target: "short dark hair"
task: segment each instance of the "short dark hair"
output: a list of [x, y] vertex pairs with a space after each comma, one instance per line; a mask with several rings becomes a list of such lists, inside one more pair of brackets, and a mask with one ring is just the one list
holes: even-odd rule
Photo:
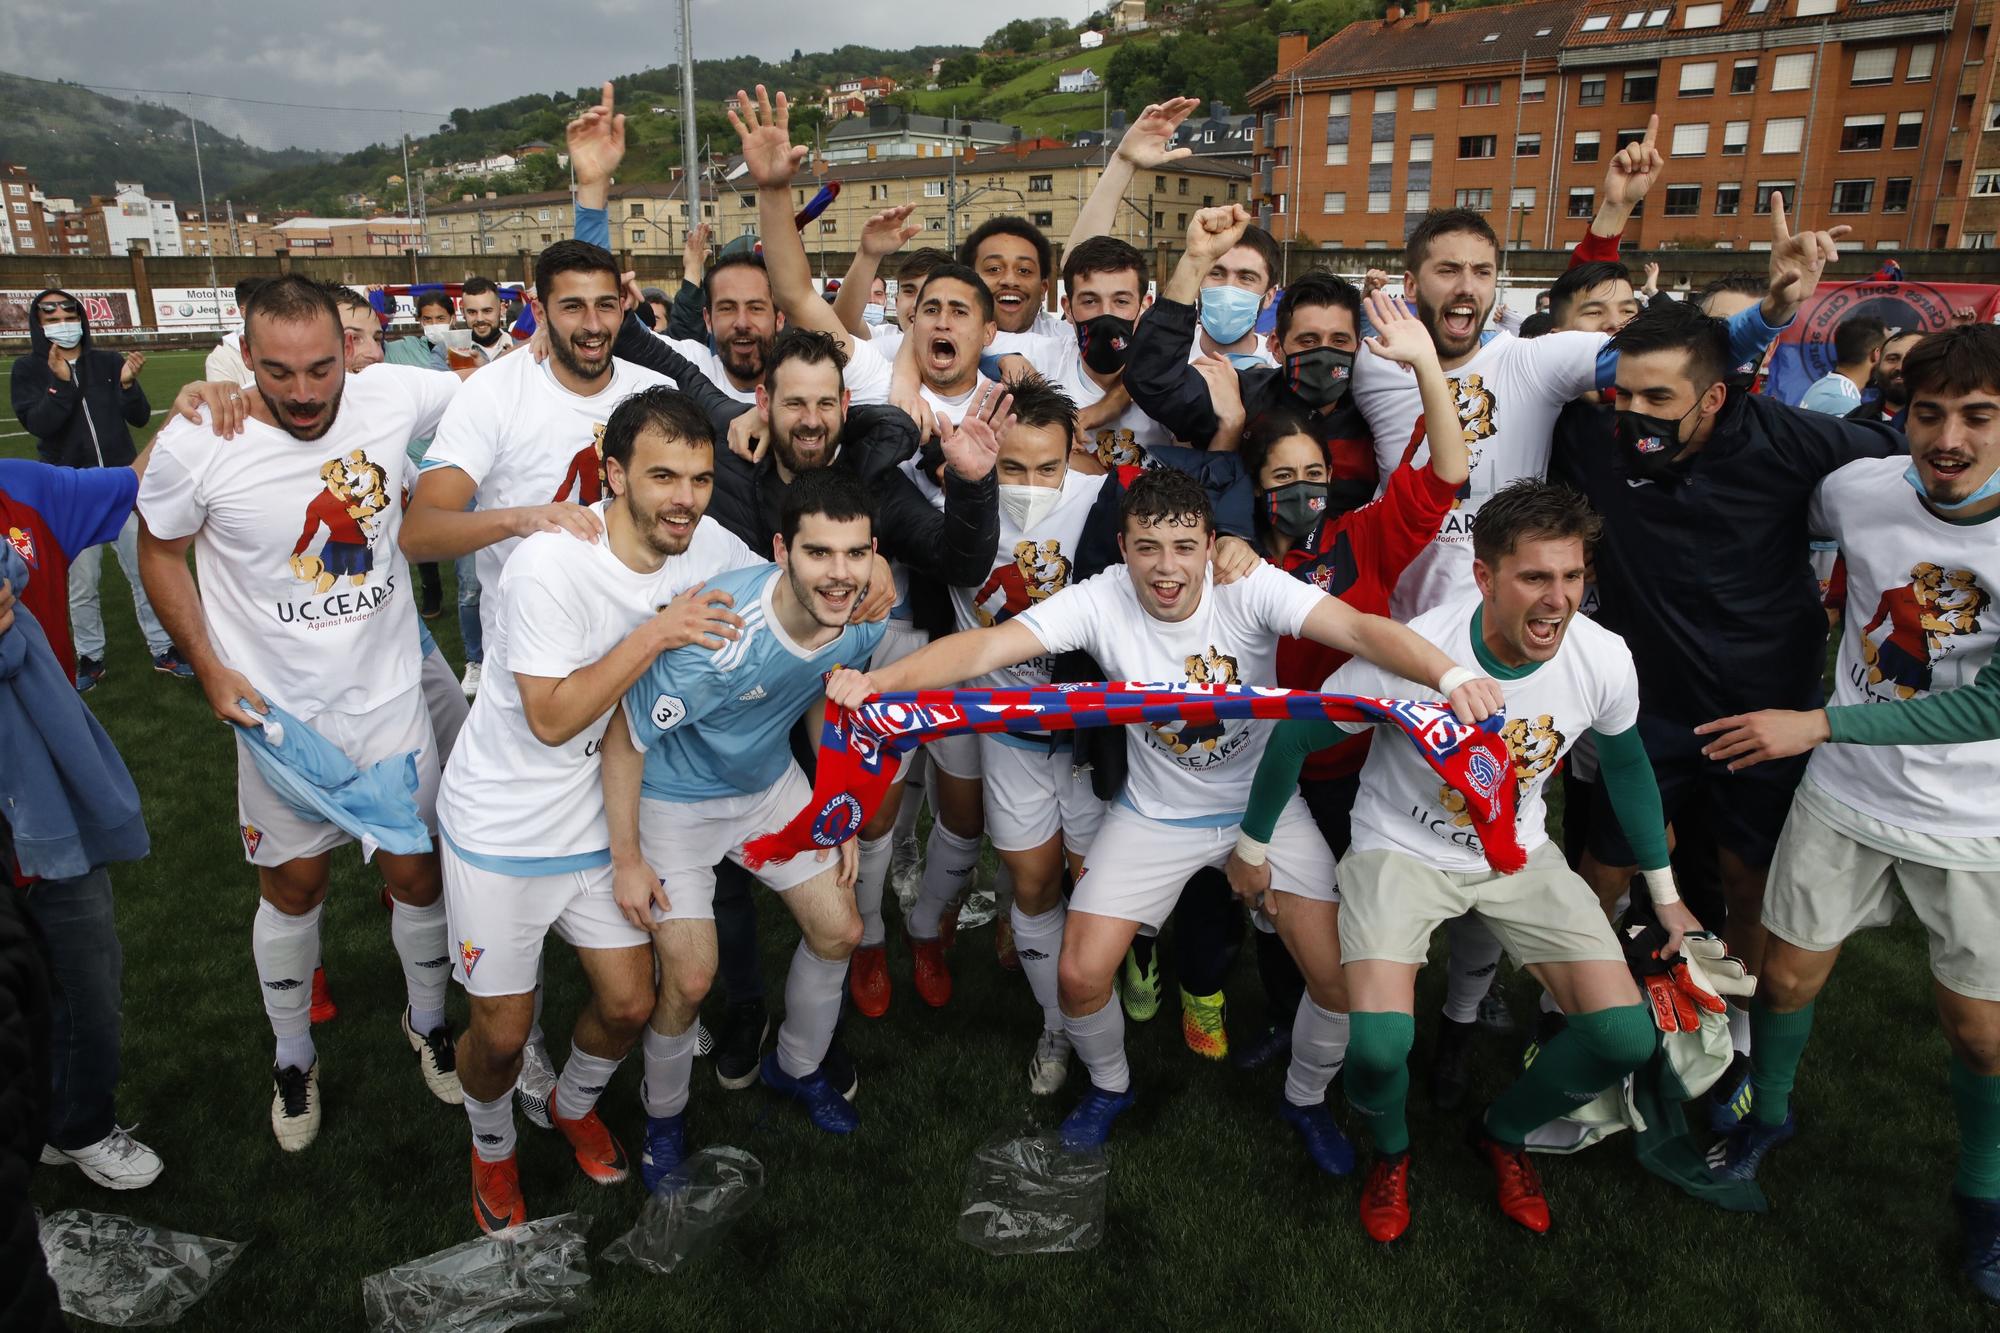
[[761, 254], [738, 251], [730, 254], [725, 254], [712, 260], [702, 278], [703, 309], [711, 309], [713, 300], [713, 279], [717, 273], [732, 267], [746, 267], [753, 268], [765, 276], [767, 287], [769, 282], [765, 261]]
[[1707, 282], [1694, 296], [1691, 303], [1706, 309], [1707, 304], [1712, 297], [1723, 294], [1734, 294], [1756, 298], [1759, 302], [1768, 292], [1768, 278], [1746, 271], [1733, 271]]
[[802, 472], [784, 489], [780, 509], [780, 533], [789, 548], [796, 538], [803, 516], [820, 515], [835, 521], [867, 519], [873, 533], [873, 514], [867, 490], [857, 476], [843, 468], [825, 467]]
[[415, 297], [413, 303], [413, 311], [421, 321], [422, 312], [429, 307], [442, 307], [448, 319], [455, 315], [455, 309], [449, 296], [440, 289], [425, 290]]
[[[475, 276], [465, 279], [461, 286], [461, 299], [478, 295], [492, 294], [498, 298], [500, 294], [497, 286], [493, 281], [482, 276]], [[540, 290], [540, 284], [538, 279], [538, 290]]]
[[775, 395], [776, 372], [781, 365], [789, 361], [796, 361], [805, 364], [832, 364], [838, 374], [843, 374], [848, 358], [837, 340], [827, 333], [794, 325], [788, 325], [777, 334], [764, 361], [764, 383], [769, 391]]
[[1607, 344], [1623, 357], [1676, 349], [1686, 353], [1688, 373], [1699, 392], [1730, 374], [1737, 364], [1731, 355], [1726, 323], [1704, 313], [1697, 306], [1679, 301], [1669, 300], [1650, 303]]
[[1573, 304], [1580, 298], [1602, 286], [1621, 281], [1636, 289], [1630, 270], [1622, 263], [1614, 261], [1594, 261], [1569, 267], [1549, 289], [1550, 305], [1548, 312], [1557, 323], [1566, 319]]
[[362, 309], [374, 314], [374, 309], [368, 298], [343, 284], [327, 283], [328, 291], [338, 309]]
[[1033, 247], [1037, 256], [1041, 277], [1048, 278], [1054, 266], [1053, 247], [1044, 233], [1025, 218], [1011, 215], [995, 216], [979, 226], [961, 245], [958, 258], [960, 263], [976, 269], [976, 257], [980, 246], [989, 238], [996, 235], [1009, 235], [1028, 241]]
[[1332, 273], [1316, 270], [1301, 275], [1288, 283], [1277, 304], [1275, 323], [1277, 338], [1282, 343], [1298, 310], [1302, 308], [1335, 307], [1347, 310], [1353, 318], [1357, 337], [1360, 329], [1361, 313], [1361, 298], [1358, 289], [1349, 281]]
[[1011, 413], [1019, 424], [1035, 428], [1057, 427], [1067, 442], [1075, 433], [1078, 409], [1073, 400], [1060, 388], [1038, 374], [1031, 372], [1008, 384], [1008, 391], [1012, 396]]
[[1556, 331], [1556, 323], [1553, 315], [1545, 311], [1537, 311], [1523, 318], [1518, 336], [1523, 339], [1537, 338]]
[[535, 286], [538, 298], [545, 303], [551, 299], [553, 277], [570, 272], [602, 272], [610, 275], [615, 289], [620, 286], [621, 274], [616, 261], [609, 251], [590, 243], [573, 239], [565, 239], [554, 243], [543, 249], [536, 259], [534, 270]]
[[[957, 262], [944, 262], [933, 267], [924, 279], [924, 288], [934, 280], [945, 279], [957, 281], [974, 289], [976, 302], [980, 306], [986, 322], [991, 323], [996, 320], [996, 311], [991, 291], [973, 268]], [[921, 289], [918, 299], [922, 300]]]
[[1414, 273], [1419, 271], [1433, 241], [1443, 236], [1462, 233], [1477, 236], [1493, 246], [1497, 254], [1499, 241], [1491, 226], [1480, 213], [1467, 209], [1433, 209], [1425, 214], [1408, 236], [1405, 251], [1405, 263], [1407, 271]]
[[895, 275], [899, 285], [905, 283], [917, 283], [940, 265], [955, 262], [949, 252], [937, 247], [922, 247], [902, 256]]
[[1885, 321], [1873, 316], [1856, 314], [1841, 322], [1835, 329], [1833, 340], [1837, 365], [1858, 365], [1887, 341], [1888, 329]]
[[239, 313], [246, 308], [257, 289], [270, 279], [264, 276], [254, 276], [241, 279], [234, 286], [234, 296]]
[[1587, 552], [1599, 538], [1603, 522], [1582, 494], [1568, 486], [1534, 478], [1523, 478], [1497, 490], [1482, 505], [1473, 530], [1474, 556], [1492, 569], [1524, 540], [1581, 538]]
[[337, 330], [340, 326], [338, 306], [327, 285], [299, 274], [288, 274], [265, 280], [253, 293], [248, 307], [244, 312], [244, 332], [247, 339], [252, 319], [259, 317], [290, 323], [307, 322], [322, 315], [331, 321]]
[[1072, 289], [1077, 281], [1087, 276], [1134, 271], [1141, 298], [1147, 293], [1147, 264], [1141, 252], [1125, 241], [1109, 236], [1092, 236], [1070, 248], [1064, 259], [1061, 276], [1064, 287]]
[[[1271, 450], [1278, 442], [1296, 435], [1304, 435], [1320, 444], [1303, 416], [1286, 408], [1273, 408], [1259, 413], [1248, 422], [1239, 443], [1239, 454], [1242, 466], [1254, 487]], [[1324, 457], [1324, 445], [1319, 445]]]
[[1129, 521], [1136, 520], [1141, 523], [1197, 527], [1212, 533], [1215, 527], [1213, 510], [1207, 491], [1189, 474], [1171, 466], [1145, 470], [1126, 490], [1120, 502], [1120, 524], [1121, 532]]
[[1268, 231], [1254, 224], [1246, 227], [1243, 235], [1237, 244], [1253, 249], [1264, 263], [1267, 271], [1266, 291], [1278, 281], [1281, 263], [1280, 251], [1277, 243]]
[[658, 384], [632, 394], [621, 401], [613, 411], [604, 429], [602, 448], [604, 460], [617, 462], [621, 468], [628, 468], [637, 438], [648, 430], [657, 430], [671, 439], [694, 445], [714, 447], [714, 428], [708, 416], [693, 398], [668, 385]]
[[1989, 324], [1970, 324], [1927, 334], [1905, 355], [1901, 377], [1912, 397], [1918, 394], [1961, 394], [1978, 390], [2000, 393], [2000, 326]]

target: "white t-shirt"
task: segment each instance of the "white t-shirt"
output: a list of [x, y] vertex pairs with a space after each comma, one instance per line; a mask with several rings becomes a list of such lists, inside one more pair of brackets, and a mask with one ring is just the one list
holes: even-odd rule
[[[1107, 393], [1087, 373], [1073, 328], [1065, 324], [1066, 334], [1052, 337], [1023, 337], [1015, 349], [1040, 375], [1063, 390], [1080, 410], [1095, 406]], [[1096, 428], [1092, 433], [1099, 462], [1107, 468], [1144, 465], [1149, 449], [1173, 443], [1173, 434], [1134, 404], [1113, 420]]]
[[[1502, 733], [1513, 757], [1517, 782], [1517, 831], [1523, 850], [1532, 851], [1547, 841], [1544, 789], [1560, 758], [1590, 729], [1614, 736], [1635, 726], [1640, 704], [1636, 671], [1624, 640], [1585, 617], [1570, 619], [1557, 655], [1520, 679], [1499, 681], [1508, 720]], [[1462, 795], [1446, 785], [1411, 744], [1386, 737], [1371, 745], [1353, 811], [1353, 849], [1397, 851], [1446, 872], [1477, 872], [1487, 866]], [[1459, 663], [1476, 664], [1471, 625], [1480, 600], [1463, 596], [1412, 619], [1408, 627]], [[1324, 691], [1385, 698], [1441, 700], [1433, 685], [1414, 683], [1355, 657], [1325, 681]]]
[[[1165, 682], [1163, 688], [1231, 684], [1258, 685], [1274, 681], [1277, 638], [1298, 636], [1307, 618], [1326, 594], [1261, 562], [1246, 578], [1218, 587], [1205, 572], [1197, 606], [1185, 620], [1171, 623], [1155, 619], [1143, 609], [1127, 566], [1114, 566], [1028, 609], [1019, 618], [1052, 655], [1081, 648], [1091, 654], [1114, 681]], [[1142, 815], [1161, 820], [1240, 818], [1272, 724], [1264, 721], [1233, 720], [1214, 725], [1177, 722], [1126, 727], [1129, 773], [1123, 799]]]
[[[1267, 340], [1260, 336], [1256, 339], [1249, 355], [1256, 357], [1259, 363], [1265, 366], [1276, 367], [1279, 363], [1269, 350]], [[1190, 364], [1209, 354], [1203, 349], [1203, 332], [1197, 327], [1196, 336], [1190, 340], [1188, 359]], [[1226, 354], [1216, 353], [1226, 358]]]
[[[1392, 597], [1391, 616], [1402, 621], [1458, 597], [1473, 586], [1471, 529], [1478, 510], [1488, 496], [1516, 480], [1546, 475], [1555, 421], [1564, 405], [1596, 387], [1597, 359], [1608, 337], [1604, 334], [1569, 331], [1526, 341], [1498, 332], [1465, 363], [1447, 374], [1470, 452], [1470, 476], [1455, 510], [1447, 515], [1438, 534], [1402, 575]], [[1353, 392], [1373, 435], [1383, 486], [1394, 467], [1428, 467], [1428, 444], [1409, 445], [1423, 407], [1416, 377], [1365, 349], [1356, 358]]]
[[346, 377], [333, 424], [319, 440], [303, 441], [252, 418], [235, 440], [220, 440], [207, 425], [173, 417], [160, 431], [138, 494], [138, 509], [155, 536], [170, 540], [192, 535], [204, 620], [218, 654], [272, 702], [305, 721], [323, 712], [364, 713], [417, 686], [419, 662], [417, 623], [407, 565], [398, 547], [410, 438], [430, 433], [462, 386], [456, 376], [384, 363]]
[[254, 372], [247, 366], [243, 354], [240, 333], [225, 334], [217, 346], [205, 357], [204, 380], [215, 382], [233, 382], [245, 388], [253, 387], [255, 383]]
[[907, 332], [902, 327], [884, 324], [871, 329], [868, 343], [893, 365]]
[[[1088, 518], [1101, 493], [1105, 478], [1069, 470], [1065, 473], [1059, 500], [1028, 532], [1019, 528], [1001, 508], [995, 567], [980, 586], [950, 588], [957, 628], [961, 630], [991, 627], [1044, 602], [1071, 584], [1076, 553]], [[989, 688], [1037, 687], [1049, 683], [1054, 664], [1052, 657], [1044, 656], [994, 672], [972, 684]]]
[[687, 550], [649, 574], [632, 570], [612, 552], [608, 541], [586, 542], [566, 532], [542, 532], [522, 540], [500, 577], [502, 634], [488, 638], [481, 690], [459, 735], [440, 788], [437, 813], [452, 843], [475, 854], [514, 857], [561, 857], [601, 851], [609, 846], [600, 781], [599, 750], [610, 708], [561, 746], [547, 746], [534, 736], [522, 707], [516, 674], [559, 679], [598, 662], [673, 597], [727, 570], [762, 563], [744, 543], [706, 516], [698, 522]]
[[[1821, 483], [1810, 513], [1811, 528], [1836, 537], [1847, 562], [1848, 596], [1836, 666], [1834, 705], [1888, 702], [1969, 686], [1992, 660], [2000, 625], [1994, 594], [2000, 587], [2000, 532], [1990, 523], [1955, 525], [1935, 516], [1902, 480], [1907, 458], [1859, 459], [1833, 472]], [[2000, 834], [2000, 739], [1959, 744], [1886, 746], [1823, 745], [1812, 753], [1806, 778], [1839, 801], [1882, 822], [1951, 837], [1988, 837]]]
[[854, 406], [882, 404], [888, 401], [893, 378], [894, 358], [900, 342], [871, 341], [849, 336], [845, 344], [852, 350], [843, 372], [844, 385], [850, 396], [850, 404]]
[[729, 378], [720, 356], [704, 342], [690, 339], [674, 338], [655, 332], [654, 336], [696, 366], [716, 388], [736, 402], [754, 405], [756, 398], [755, 386], [747, 390], [738, 389]]

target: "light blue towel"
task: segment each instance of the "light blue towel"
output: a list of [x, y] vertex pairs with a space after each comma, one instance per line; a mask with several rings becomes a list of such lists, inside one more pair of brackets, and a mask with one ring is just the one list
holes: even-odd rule
[[[415, 751], [384, 759], [363, 770], [330, 741], [280, 708], [271, 705], [260, 728], [236, 724], [265, 780], [295, 810], [306, 818], [330, 822], [360, 841], [365, 863], [378, 848], [400, 856], [432, 851], [432, 840], [418, 812], [415, 798], [419, 785]], [[255, 712], [246, 701], [239, 701], [246, 711]]]

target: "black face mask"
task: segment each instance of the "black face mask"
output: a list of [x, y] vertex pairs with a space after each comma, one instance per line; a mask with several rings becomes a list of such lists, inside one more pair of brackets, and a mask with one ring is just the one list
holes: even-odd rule
[[1130, 344], [1135, 329], [1134, 322], [1114, 315], [1101, 315], [1076, 325], [1076, 334], [1081, 355], [1086, 366], [1100, 375], [1114, 375], [1123, 371], [1127, 362]]
[[1699, 407], [1699, 401], [1679, 419], [1663, 419], [1624, 409], [1615, 410], [1614, 438], [1624, 458], [1630, 479], [1671, 484], [1678, 483], [1683, 477], [1672, 462], [1685, 446], [1679, 437], [1680, 424]]
[[1284, 383], [1290, 391], [1310, 408], [1316, 410], [1336, 405], [1346, 398], [1350, 386], [1354, 356], [1331, 348], [1321, 347], [1287, 356], [1283, 364]]
[[1264, 495], [1264, 512], [1266, 520], [1275, 531], [1294, 541], [1309, 537], [1328, 514], [1328, 487], [1325, 483], [1301, 481], [1274, 488]]

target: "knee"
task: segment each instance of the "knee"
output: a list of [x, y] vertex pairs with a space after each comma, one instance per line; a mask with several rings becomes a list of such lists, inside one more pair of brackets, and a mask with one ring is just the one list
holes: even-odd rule
[[1343, 971], [1336, 967], [1329, 978], [1307, 977], [1307, 993], [1313, 1002], [1323, 1009], [1333, 1013], [1343, 1013], [1348, 1011], [1349, 1003]]
[[808, 941], [808, 947], [818, 956], [831, 962], [849, 958], [861, 942], [862, 926], [858, 914], [850, 913], [836, 921], [820, 926], [814, 932], [813, 938]]
[[434, 857], [423, 857], [392, 875], [385, 870], [385, 879], [392, 897], [397, 901], [412, 907], [427, 908], [437, 903], [442, 896], [442, 883], [440, 869]]
[[1032, 917], [1044, 915], [1055, 908], [1060, 900], [1060, 880], [1032, 880], [1017, 875], [1014, 879], [1013, 888], [1014, 903], [1024, 915]]
[[1089, 972], [1075, 956], [1066, 951], [1059, 962], [1058, 979], [1060, 1005], [1065, 1012], [1084, 1014], [1093, 1012], [1109, 999], [1109, 981]]
[[323, 904], [326, 893], [326, 885], [270, 874], [261, 887], [261, 896], [280, 912], [288, 916], [304, 916]]
[[1950, 1048], [1973, 1073], [1982, 1077], [2000, 1076], [2000, 1021], [1988, 1016], [1953, 1015], [1945, 1018], [1945, 1035]]
[[1414, 1018], [1410, 1014], [1390, 1012], [1358, 1012], [1351, 1015], [1350, 1036], [1346, 1057], [1346, 1066], [1356, 1073], [1383, 1078], [1406, 1066], [1414, 1042]]
[[528, 1037], [530, 1022], [483, 1018], [475, 1011], [472, 1031], [468, 1035], [470, 1040], [460, 1044], [460, 1058], [465, 1059], [465, 1048], [469, 1046], [481, 1067], [497, 1075], [511, 1070], [520, 1059]]
[[[599, 1010], [606, 1028], [618, 1038], [635, 1038], [650, 1018], [655, 1006], [655, 994], [651, 985], [634, 985], [616, 993], [600, 997]], [[701, 994], [707, 993], [705, 983]]]
[[661, 978], [661, 999], [673, 1004], [683, 1013], [690, 1013], [698, 1009], [707, 996], [713, 984], [715, 972], [713, 966], [703, 965], [696, 966], [680, 965]]
[[1656, 1047], [1657, 1035], [1649, 1012], [1642, 1003], [1602, 1011], [1598, 1014], [1573, 1016], [1570, 1027], [1604, 1063], [1622, 1069], [1635, 1069], [1650, 1060]]
[[1756, 1002], [1768, 1009], [1782, 1013], [1796, 1012], [1814, 1000], [1820, 987], [1819, 969], [1802, 968], [1790, 949], [1767, 949], [1758, 978]]

